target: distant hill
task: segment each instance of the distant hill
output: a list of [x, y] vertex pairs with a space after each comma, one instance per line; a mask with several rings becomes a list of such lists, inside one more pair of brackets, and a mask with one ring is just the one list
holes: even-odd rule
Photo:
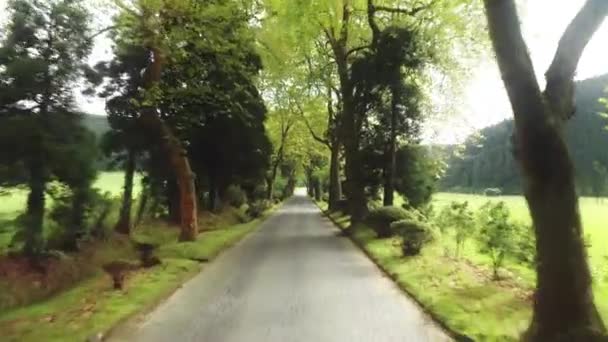
[[94, 133], [99, 138], [104, 134], [110, 130], [110, 127], [106, 116], [100, 115], [87, 114], [83, 114], [82, 119], [82, 124], [88, 129]]
[[[443, 190], [466, 191], [478, 191], [492, 187], [501, 188], [506, 193], [521, 193], [521, 183], [519, 173], [511, 152], [512, 147], [511, 136], [513, 129], [513, 120], [506, 120], [500, 123], [481, 130], [481, 139], [470, 137], [465, 144], [464, 149], [459, 156], [453, 155], [447, 159], [448, 168], [439, 188]], [[590, 195], [601, 193], [608, 195], [608, 190], [605, 185], [606, 176], [598, 172], [594, 166], [595, 163], [608, 168], [608, 132], [605, 128], [608, 124], [607, 120], [597, 114], [605, 110], [604, 106], [597, 101], [605, 95], [604, 91], [608, 85], [608, 75], [597, 77], [577, 82], [575, 96], [577, 113], [566, 125], [566, 140], [576, 167], [578, 189], [581, 194]]]

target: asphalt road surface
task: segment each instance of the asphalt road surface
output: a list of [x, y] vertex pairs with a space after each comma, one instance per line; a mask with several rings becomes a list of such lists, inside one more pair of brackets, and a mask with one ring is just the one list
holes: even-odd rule
[[291, 199], [256, 231], [205, 267], [204, 271], [186, 284], [155, 310], [137, 322], [131, 322], [116, 330], [109, 341], [182, 342], [190, 341], [211, 342], [335, 342], [450, 341], [447, 335], [438, 327], [409, 299], [359, 250], [346, 238], [338, 236], [338, 231], [305, 196], [297, 196]]

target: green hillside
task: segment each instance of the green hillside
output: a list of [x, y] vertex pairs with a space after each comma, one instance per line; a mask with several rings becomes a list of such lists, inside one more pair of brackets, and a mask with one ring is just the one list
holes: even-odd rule
[[[448, 158], [448, 169], [441, 183], [442, 190], [451, 191], [478, 191], [488, 188], [500, 188], [506, 193], [519, 193], [521, 190], [519, 174], [512, 153], [511, 137], [513, 129], [513, 120], [507, 120], [481, 130], [481, 138], [470, 137], [465, 144], [462, 151]], [[604, 110], [603, 105], [597, 101], [605, 95], [604, 90], [608, 84], [608, 74], [578, 82], [575, 95], [577, 111], [575, 115], [568, 123], [566, 129], [566, 139], [576, 167], [578, 188], [581, 194], [588, 195], [608, 194], [608, 183], [605, 170], [608, 166], [608, 132], [605, 128], [608, 122], [597, 113]]]

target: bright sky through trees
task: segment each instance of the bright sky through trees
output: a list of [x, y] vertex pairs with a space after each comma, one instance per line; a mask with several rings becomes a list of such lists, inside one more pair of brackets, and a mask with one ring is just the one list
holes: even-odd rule
[[[460, 115], [452, 115], [431, 125], [434, 131], [431, 140], [440, 143], [452, 143], [460, 141], [473, 131], [498, 122], [511, 116], [511, 109], [493, 57], [487, 55], [472, 71], [472, 78], [466, 81], [465, 97], [462, 101], [465, 107], [456, 110]], [[520, 7], [524, 34], [531, 51], [539, 82], [544, 82], [543, 72], [550, 64], [560, 36], [568, 24], [585, 0], [520, 0]], [[577, 79], [583, 79], [606, 73], [608, 73], [608, 47], [605, 43], [608, 39], [608, 23], [605, 23], [593, 37], [584, 53], [578, 69]], [[110, 58], [110, 40], [100, 37], [96, 42], [90, 61], [93, 63]], [[95, 98], [88, 98], [78, 95], [79, 103], [84, 112], [100, 114], [105, 112], [103, 99]], [[110, 16], [106, 11], [96, 8], [96, 17], [101, 28], [104, 22], [110, 23]], [[0, 21], [6, 20], [4, 10], [7, 0], [0, 0]], [[552, 9], [548, 14], [546, 8]]]
[[[466, 98], [463, 102], [469, 107], [470, 113], [465, 111], [466, 117], [456, 116], [446, 119], [447, 124], [438, 124], [436, 140], [441, 143], [450, 143], [461, 140], [473, 130], [482, 128], [496, 123], [511, 117], [511, 109], [494, 58], [485, 58], [473, 72], [473, 76], [466, 87]], [[544, 86], [544, 72], [550, 64], [556, 49], [560, 37], [568, 24], [583, 4], [584, 0], [521, 0], [520, 7], [524, 35], [530, 49], [538, 79]], [[604, 24], [594, 36], [585, 50], [579, 65], [576, 79], [583, 79], [603, 74], [608, 73], [608, 48], [605, 43], [608, 39], [608, 22]], [[547, 8], [552, 9], [548, 14]]]

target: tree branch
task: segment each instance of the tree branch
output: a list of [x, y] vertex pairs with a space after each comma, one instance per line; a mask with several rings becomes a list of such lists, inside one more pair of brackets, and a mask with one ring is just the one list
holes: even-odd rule
[[340, 32], [340, 40], [342, 44], [342, 45], [346, 46], [346, 44], [348, 40], [348, 26], [349, 24], [351, 11], [350, 6], [350, 0], [343, 0], [343, 7], [342, 26]]
[[484, 0], [490, 35], [492, 41], [501, 75], [507, 91], [514, 114], [515, 122], [519, 129], [531, 123], [544, 120], [544, 107], [540, 90], [529, 53], [522, 34], [514, 0]]
[[547, 85], [545, 91], [545, 97], [554, 115], [558, 115], [558, 120], [567, 120], [574, 112], [574, 83], [573, 79], [580, 59], [585, 48], [593, 35], [603, 22], [608, 13], [608, 1], [604, 0], [587, 0], [583, 6], [566, 29], [559, 42], [558, 47], [551, 65], [545, 75], [547, 81]]
[[376, 49], [377, 48], [379, 36], [380, 36], [380, 29], [376, 21], [375, 20], [375, 14], [378, 8], [374, 5], [373, 0], [367, 0], [367, 15], [368, 23], [372, 32], [372, 47], [373, 45]]
[[365, 46], [361, 46], [354, 48], [350, 49], [346, 54], [347, 57], [354, 53], [358, 52], [359, 51], [371, 48], [371, 46], [369, 45], [363, 45]]
[[104, 33], [119, 27], [119, 25], [113, 25], [104, 28], [96, 32], [92, 35], [88, 37], [87, 38], [87, 39], [92, 40], [98, 36]]
[[313, 139], [325, 145], [329, 148], [331, 148], [330, 142], [326, 139], [324, 139], [320, 137], [315, 133], [307, 119], [302, 108], [301, 107], [299, 103], [298, 104], [297, 102], [296, 107], [302, 118]]

